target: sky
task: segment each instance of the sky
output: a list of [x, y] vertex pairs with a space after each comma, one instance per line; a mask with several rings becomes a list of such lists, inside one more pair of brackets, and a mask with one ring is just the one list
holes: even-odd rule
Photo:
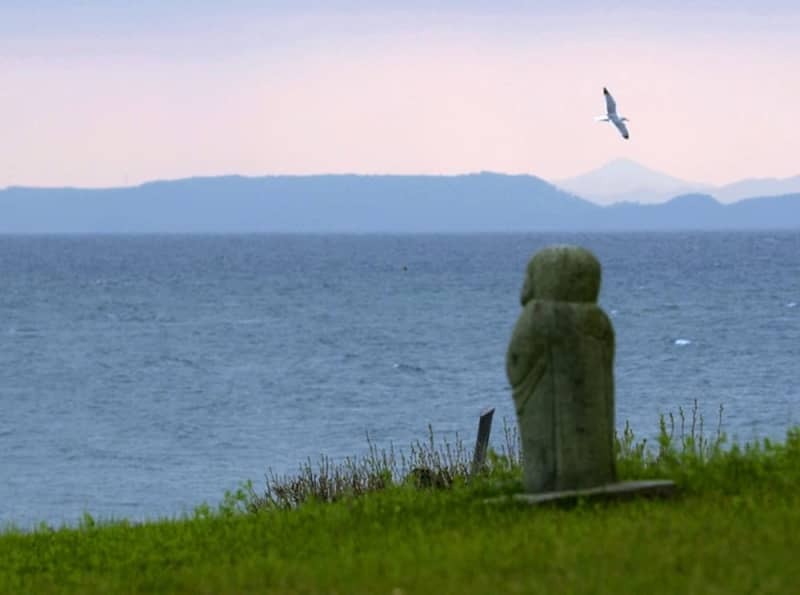
[[[800, 3], [795, 0], [699, 0], [692, 2], [638, 0], [482, 1], [294, 0], [290, 1], [124, 0], [34, 0], [0, 5], [0, 188], [12, 185], [105, 187], [192, 176], [341, 173], [388, 174], [453, 174], [482, 171], [533, 174], [553, 181], [574, 176], [618, 158], [628, 158], [688, 181], [721, 184], [752, 177], [786, 177], [800, 174]], [[619, 112], [629, 118], [630, 141], [623, 141], [612, 126], [592, 120], [604, 112], [603, 86], [615, 95]]]

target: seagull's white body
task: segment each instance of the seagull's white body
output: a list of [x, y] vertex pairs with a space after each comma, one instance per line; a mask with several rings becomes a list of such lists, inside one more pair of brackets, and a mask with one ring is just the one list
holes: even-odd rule
[[607, 115], [595, 117], [596, 121], [612, 122], [619, 131], [624, 139], [629, 139], [629, 133], [625, 124], [628, 119], [624, 117], [620, 117], [617, 113], [616, 108], [616, 102], [606, 88], [604, 86], [603, 91], [605, 98]]

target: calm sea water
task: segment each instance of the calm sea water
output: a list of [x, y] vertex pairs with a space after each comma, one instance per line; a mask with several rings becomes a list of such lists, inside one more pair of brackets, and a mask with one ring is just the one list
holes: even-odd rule
[[617, 330], [617, 425], [628, 420], [640, 435], [654, 435], [659, 413], [691, 408], [696, 398], [709, 426], [715, 428], [718, 407], [724, 405], [724, 430], [735, 439], [782, 438], [788, 426], [800, 423], [797, 360], [800, 340], [800, 233], [393, 236], [164, 236], [0, 237], [0, 524], [73, 523], [86, 511], [100, 518], [139, 519], [181, 515], [203, 502], [217, 503], [225, 491], [250, 478], [259, 487], [266, 471], [291, 472], [309, 457], [357, 455], [367, 450], [367, 433], [380, 448], [425, 439], [429, 423], [439, 438], [473, 440], [479, 412], [489, 405], [497, 408], [496, 420], [514, 419], [504, 371], [505, 348], [519, 311], [518, 296], [527, 259], [539, 248], [552, 243], [577, 243], [593, 249], [605, 267], [601, 301]]

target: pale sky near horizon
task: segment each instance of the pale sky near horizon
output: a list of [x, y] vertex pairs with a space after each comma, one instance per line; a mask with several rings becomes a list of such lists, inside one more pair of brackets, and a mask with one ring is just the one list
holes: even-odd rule
[[[435, 9], [420, 1], [301, 0], [159, 1], [86, 0], [73, 3], [33, 0], [19, 7], [0, 6], [0, 186], [121, 186], [150, 180], [225, 174], [394, 173], [450, 174], [481, 171], [528, 173], [554, 181], [576, 175], [622, 157], [690, 181], [723, 184], [750, 177], [786, 177], [800, 174], [800, 2], [787, 0], [609, 1], [569, 0], [536, 2], [467, 0], [442, 0]], [[616, 96], [620, 113], [630, 118], [631, 139], [626, 143], [610, 125], [592, 121], [604, 111], [603, 85]]]

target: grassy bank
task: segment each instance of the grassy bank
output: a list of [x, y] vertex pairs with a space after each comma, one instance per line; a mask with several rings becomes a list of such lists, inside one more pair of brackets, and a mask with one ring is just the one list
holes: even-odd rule
[[420, 475], [420, 459], [400, 461], [385, 453], [347, 467], [308, 466], [294, 478], [273, 478], [265, 490], [232, 494], [218, 511], [200, 507], [193, 518], [133, 525], [124, 523], [96, 524], [88, 516], [80, 528], [53, 530], [46, 527], [31, 533], [6, 532], [0, 536], [0, 591], [11, 593], [85, 592], [90, 593], [168, 592], [201, 593], [792, 593], [800, 583], [800, 565], [795, 561], [800, 547], [800, 431], [789, 432], [784, 443], [726, 447], [720, 435], [709, 441], [696, 432], [677, 432], [666, 418], [659, 443], [650, 448], [626, 432], [619, 440], [619, 468], [623, 478], [671, 477], [682, 487], [680, 496], [672, 500], [536, 509], [512, 504], [486, 505], [485, 497], [517, 489], [519, 478], [514, 452], [496, 455], [483, 478], [469, 482], [459, 470], [464, 456], [421, 445], [430, 466]]

